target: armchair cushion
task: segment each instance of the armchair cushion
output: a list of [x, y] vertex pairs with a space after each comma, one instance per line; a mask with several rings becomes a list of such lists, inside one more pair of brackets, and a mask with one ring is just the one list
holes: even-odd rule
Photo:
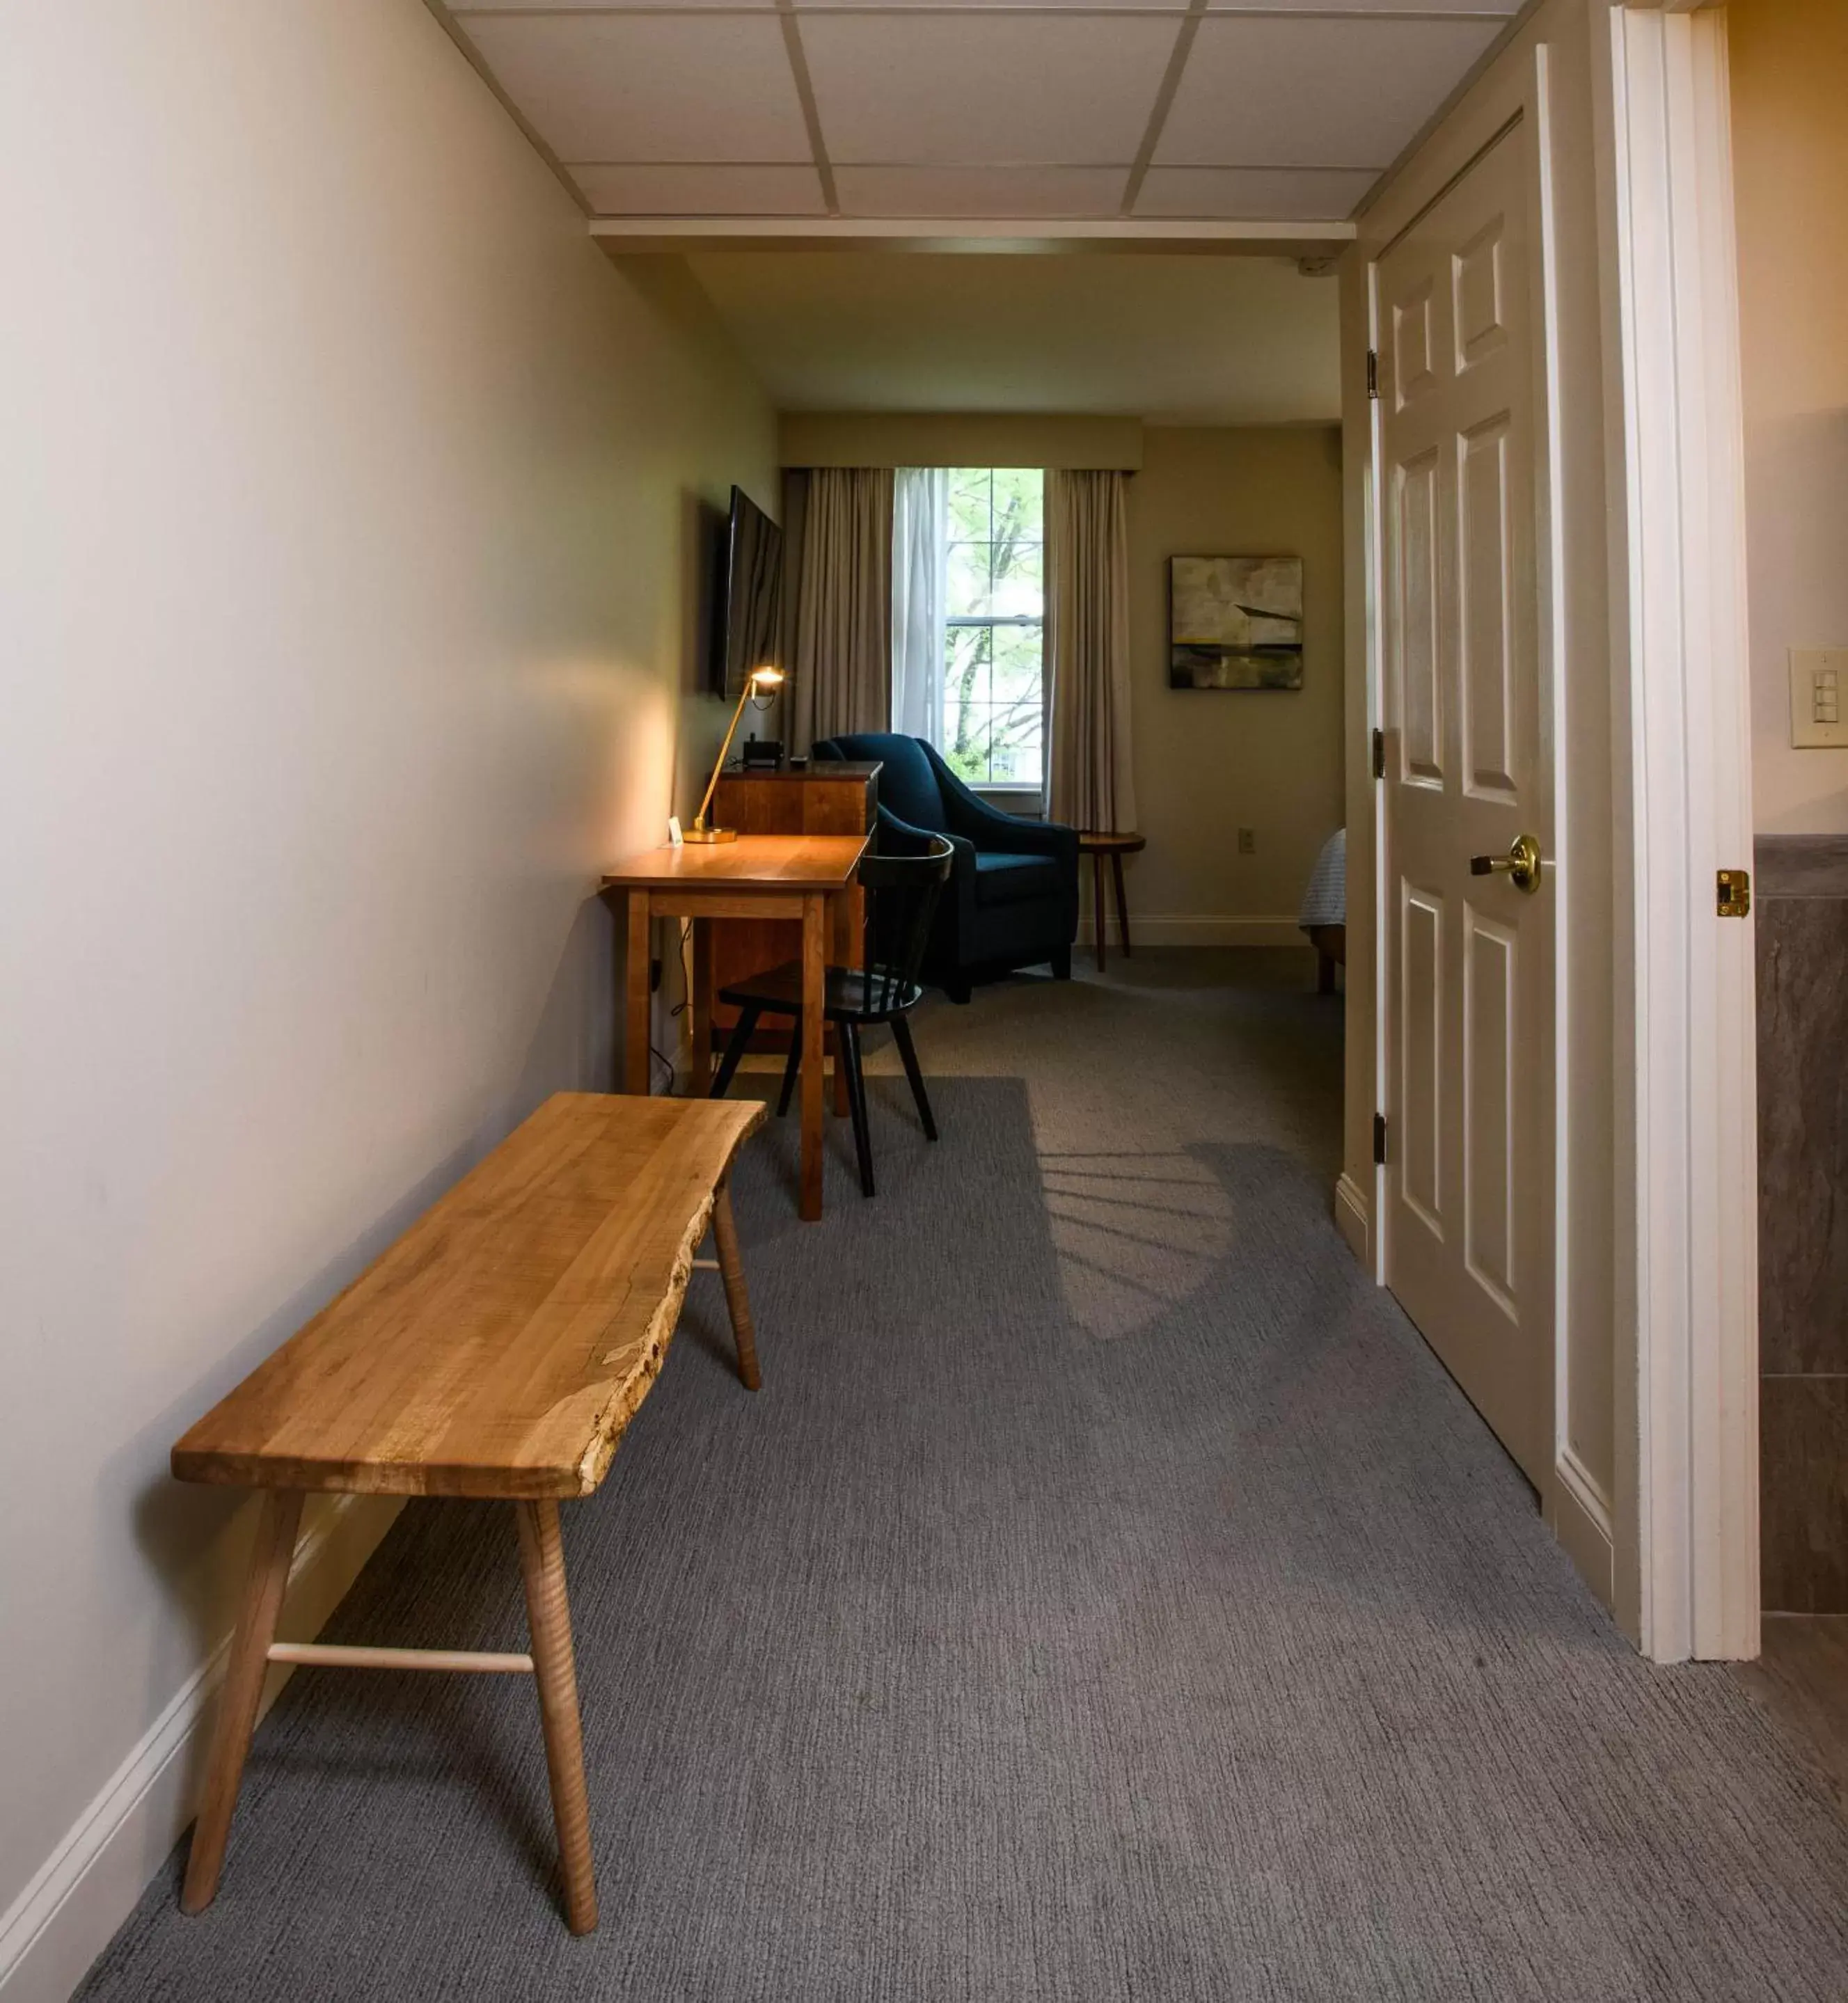
[[1049, 857], [978, 850], [974, 853], [975, 900], [979, 906], [996, 907], [1039, 898], [1058, 900], [1061, 888], [1057, 865]]

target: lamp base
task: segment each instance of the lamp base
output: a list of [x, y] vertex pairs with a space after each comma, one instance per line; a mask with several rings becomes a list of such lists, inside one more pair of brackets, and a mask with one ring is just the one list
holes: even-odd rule
[[737, 831], [733, 829], [721, 827], [695, 827], [684, 830], [683, 839], [685, 843], [696, 844], [711, 844], [734, 842], [737, 838]]

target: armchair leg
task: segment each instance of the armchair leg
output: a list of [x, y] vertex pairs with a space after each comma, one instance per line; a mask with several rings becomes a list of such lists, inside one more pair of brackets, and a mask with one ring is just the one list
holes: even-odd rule
[[954, 977], [944, 981], [942, 991], [952, 1003], [966, 1005], [970, 1002], [971, 997], [971, 984], [965, 979]]
[[1055, 978], [1062, 981], [1069, 981], [1072, 977], [1072, 955], [1070, 946], [1067, 945], [1055, 950], [1051, 956], [1051, 966]]
[[711, 1087], [710, 1096], [716, 1099], [725, 1098], [762, 1011], [753, 1005], [742, 1005]]

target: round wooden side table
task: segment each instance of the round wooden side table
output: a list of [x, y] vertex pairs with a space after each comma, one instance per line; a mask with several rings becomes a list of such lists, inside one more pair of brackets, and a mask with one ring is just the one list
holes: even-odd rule
[[1094, 914], [1096, 964], [1100, 974], [1106, 969], [1104, 860], [1108, 856], [1114, 881], [1119, 932], [1124, 956], [1131, 956], [1132, 951], [1123, 872], [1123, 856], [1144, 850], [1147, 839], [1137, 832], [1115, 833], [1081, 830], [1079, 837], [1080, 852], [1092, 856], [1094, 876]]

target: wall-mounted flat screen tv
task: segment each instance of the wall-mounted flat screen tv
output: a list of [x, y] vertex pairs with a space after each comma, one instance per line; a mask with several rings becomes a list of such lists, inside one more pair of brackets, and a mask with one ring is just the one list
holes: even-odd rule
[[779, 526], [734, 485], [716, 575], [717, 586], [710, 676], [712, 690], [734, 698], [742, 692], [747, 674], [760, 665], [782, 666], [782, 538]]

